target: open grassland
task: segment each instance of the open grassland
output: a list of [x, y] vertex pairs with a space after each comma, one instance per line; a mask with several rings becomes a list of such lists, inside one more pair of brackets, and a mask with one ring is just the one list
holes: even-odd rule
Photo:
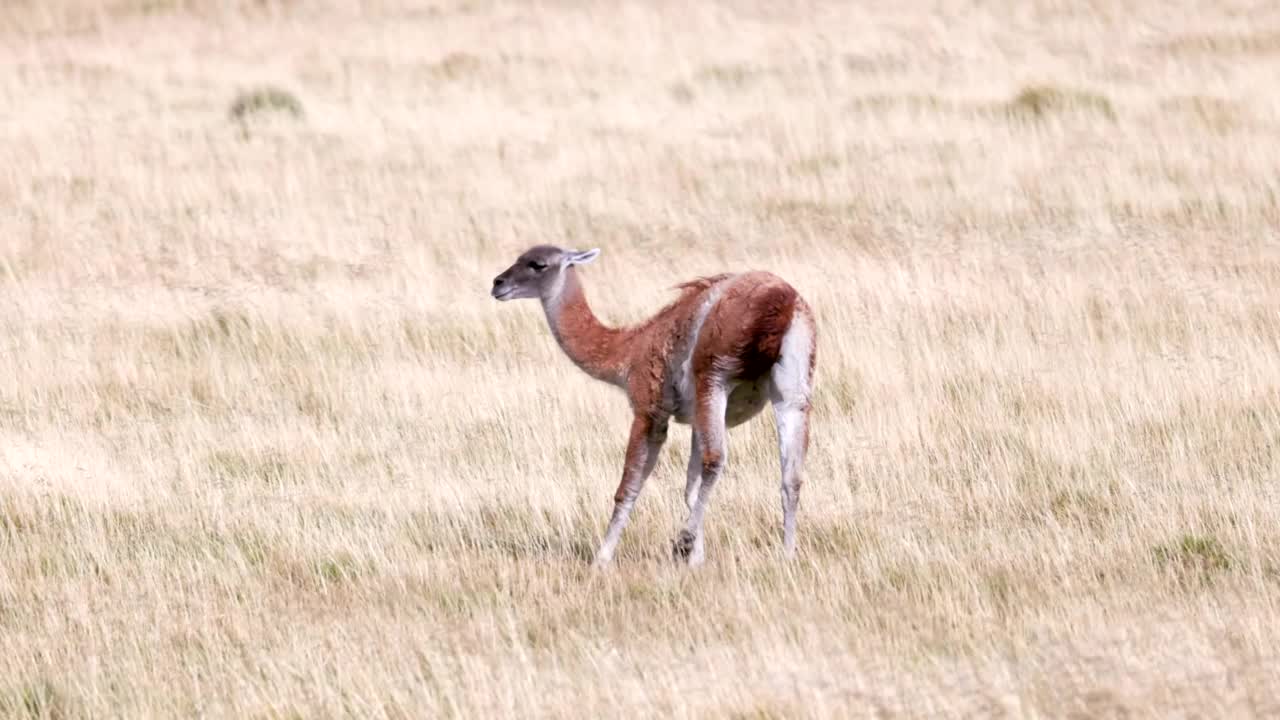
[[[1058, 1], [579, 5], [238, 2], [16, 0], [0, 8], [0, 716], [457, 717], [1262, 716], [1280, 714], [1280, 34], [1280, 4], [1251, 1], [1110, 4]], [[586, 564], [610, 511], [630, 415], [620, 394], [583, 376], [558, 352], [534, 303], [499, 305], [486, 296], [490, 278], [537, 241], [605, 250], [584, 275], [595, 308], [611, 323], [636, 321], [671, 298], [670, 285], [697, 274], [767, 267], [808, 296], [820, 323], [818, 391], [797, 563], [780, 562], [776, 448], [769, 414], [730, 435], [729, 467], [708, 515], [708, 565], [693, 573], [671, 564], [689, 438], [677, 426], [609, 573], [593, 576]]]

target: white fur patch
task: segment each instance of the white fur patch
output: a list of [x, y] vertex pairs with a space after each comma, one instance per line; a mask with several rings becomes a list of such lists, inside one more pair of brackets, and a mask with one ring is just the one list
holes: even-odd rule
[[[804, 440], [808, 415], [812, 381], [810, 367], [810, 360], [814, 345], [814, 332], [810, 320], [805, 314], [797, 312], [782, 342], [781, 357], [771, 372], [771, 390], [777, 426], [784, 495], [788, 490], [789, 484], [797, 475], [804, 456]], [[794, 524], [794, 510], [790, 510], [787, 524]]]
[[815, 336], [812, 321], [807, 314], [797, 311], [788, 330], [783, 339], [780, 359], [771, 372], [771, 394], [774, 405], [780, 453], [781, 479], [781, 495], [783, 515], [783, 549], [786, 557], [793, 557], [796, 549], [796, 515], [801, 481], [800, 474], [804, 459], [812, 381], [810, 362], [814, 348]]
[[687, 423], [691, 421], [695, 411], [696, 392], [692, 368], [692, 359], [697, 346], [701, 330], [709, 314], [721, 297], [724, 287], [735, 278], [730, 277], [711, 287], [696, 312], [690, 324], [684, 345], [673, 359], [677, 360], [672, 369], [675, 376], [672, 383], [676, 396], [674, 400], [674, 414], [677, 422]]
[[774, 394], [787, 404], [807, 405], [811, 392], [810, 361], [814, 344], [814, 331], [808, 316], [797, 310], [788, 329], [783, 337], [779, 361], [770, 372]]

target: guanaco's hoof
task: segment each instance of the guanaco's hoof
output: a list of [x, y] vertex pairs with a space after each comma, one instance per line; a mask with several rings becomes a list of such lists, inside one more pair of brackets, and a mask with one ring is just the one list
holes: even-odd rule
[[693, 534], [687, 530], [681, 530], [673, 544], [673, 559], [680, 561], [687, 561], [692, 554], [695, 544], [695, 538]]

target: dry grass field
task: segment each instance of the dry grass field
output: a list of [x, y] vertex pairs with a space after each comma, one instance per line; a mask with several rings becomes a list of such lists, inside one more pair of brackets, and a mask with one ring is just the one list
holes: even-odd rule
[[[0, 717], [1083, 717], [1276, 717], [1280, 703], [1280, 5], [1267, 2], [880, 1], [840, 4], [253, 2], [246, 0], [9, 0], [0, 7]], [[770, 412], [730, 435], [729, 466], [708, 515], [707, 565], [693, 572], [670, 562], [670, 543], [682, 520], [686, 430], [673, 432], [609, 572], [588, 569], [618, 482], [630, 412], [618, 391], [584, 377], [556, 348], [536, 303], [497, 304], [487, 295], [491, 277], [535, 242], [604, 250], [582, 273], [595, 308], [609, 323], [635, 322], [671, 299], [676, 281], [725, 270], [770, 269], [791, 281], [815, 307], [821, 332], [813, 433], [796, 563], [780, 560], [777, 454]]]

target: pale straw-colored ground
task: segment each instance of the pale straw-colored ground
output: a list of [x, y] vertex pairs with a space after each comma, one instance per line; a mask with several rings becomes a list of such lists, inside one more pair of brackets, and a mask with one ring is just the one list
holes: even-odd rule
[[[852, 4], [457, 4], [19, 0], [0, 9], [0, 716], [422, 717], [1275, 716], [1280, 710], [1280, 23], [1275, 3], [877, 2]], [[817, 309], [821, 331], [813, 439], [796, 564], [779, 561], [776, 451], [769, 414], [732, 434], [728, 470], [709, 513], [708, 565], [694, 573], [671, 565], [688, 436], [677, 427], [609, 574], [593, 576], [586, 563], [609, 514], [629, 417], [622, 395], [581, 375], [556, 349], [535, 303], [500, 305], [486, 295], [490, 278], [535, 242], [604, 249], [584, 276], [597, 311], [610, 322], [635, 321], [670, 299], [670, 285], [697, 274], [765, 267], [792, 281]]]

